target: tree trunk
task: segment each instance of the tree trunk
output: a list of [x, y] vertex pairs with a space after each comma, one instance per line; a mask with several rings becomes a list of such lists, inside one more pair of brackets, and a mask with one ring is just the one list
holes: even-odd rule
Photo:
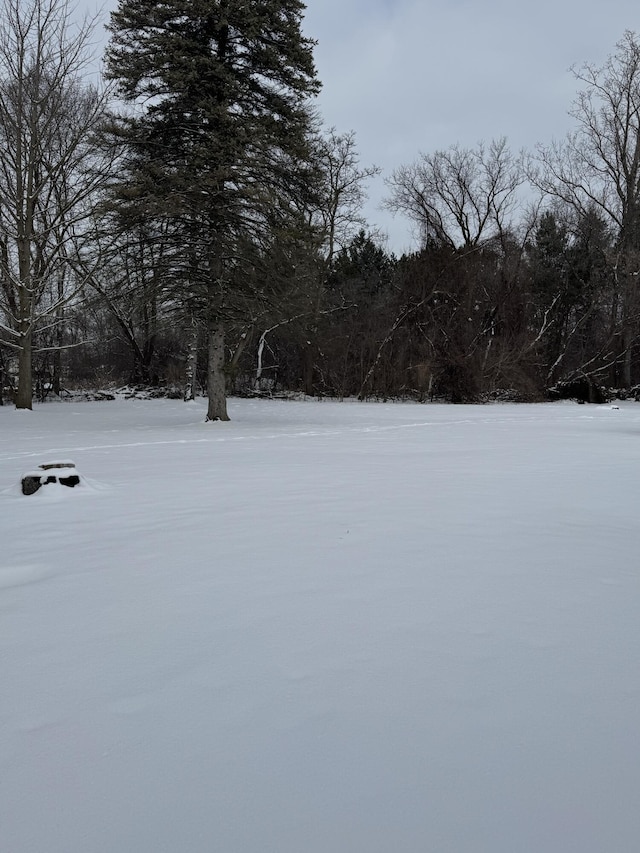
[[59, 349], [53, 352], [52, 379], [52, 391], [55, 396], [59, 398], [62, 385], [62, 357], [61, 352]]
[[621, 368], [622, 375], [621, 379], [623, 388], [630, 388], [632, 384], [632, 349], [635, 338], [635, 282], [634, 263], [635, 259], [631, 249], [626, 246], [625, 253], [623, 284], [622, 329], [622, 340], [623, 354]]
[[624, 350], [622, 366], [622, 386], [627, 389], [631, 387], [632, 383], [632, 347], [634, 336], [631, 329], [627, 326], [623, 330], [623, 344]]
[[[32, 318], [34, 305], [33, 300], [33, 287], [31, 261], [31, 240], [20, 232], [17, 242], [18, 256], [19, 291], [18, 304], [19, 311], [18, 326], [20, 336], [19, 341], [20, 347], [18, 361], [18, 386], [16, 396], [16, 409], [32, 409], [33, 391], [33, 368], [32, 364], [33, 334]], [[19, 225], [19, 231], [31, 233], [32, 229], [32, 211], [30, 206], [27, 226]]]
[[[315, 391], [314, 384], [314, 360], [315, 350], [312, 345], [311, 340], [307, 340], [304, 346], [302, 354], [303, 382], [303, 389], [306, 396], [313, 396]], [[306, 333], [310, 339], [312, 335], [308, 330]]]
[[30, 330], [22, 336], [18, 359], [18, 384], [15, 403], [16, 409], [32, 409], [33, 390], [32, 387], [32, 334]]
[[196, 322], [193, 320], [188, 347], [185, 376], [185, 382], [184, 401], [189, 402], [195, 400], [195, 393], [198, 349], [198, 330]]
[[207, 380], [208, 408], [206, 421], [228, 421], [229, 417], [227, 413], [226, 398], [226, 378], [224, 370], [225, 355], [224, 340], [224, 326], [220, 319], [212, 313], [209, 320], [208, 331], [208, 367]]
[[64, 309], [60, 308], [56, 313], [56, 319], [57, 327], [55, 331], [56, 344], [56, 348], [53, 353], [52, 360], [52, 386], [51, 390], [56, 397], [60, 396], [62, 384], [62, 366], [63, 324]]

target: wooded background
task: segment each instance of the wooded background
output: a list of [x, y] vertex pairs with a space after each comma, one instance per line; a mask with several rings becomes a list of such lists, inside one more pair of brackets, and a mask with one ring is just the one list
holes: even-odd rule
[[537, 400], [564, 394], [597, 401], [611, 388], [632, 395], [640, 381], [640, 45], [634, 33], [626, 31], [604, 66], [575, 69], [574, 130], [566, 139], [526, 152], [512, 152], [504, 138], [422, 154], [388, 176], [387, 208], [406, 217], [418, 238], [419, 250], [396, 258], [361, 215], [368, 182], [379, 170], [360, 163], [354, 133], [324, 126], [312, 103], [320, 87], [313, 63], [313, 42], [301, 35], [304, 5], [297, 0], [122, 2], [111, 17], [103, 78], [94, 69], [95, 19], [77, 20], [65, 0], [2, 0], [0, 31], [0, 398], [21, 408], [71, 389], [138, 384], [209, 396], [208, 420], [226, 419], [226, 394], [303, 394], [464, 401], [495, 399]]

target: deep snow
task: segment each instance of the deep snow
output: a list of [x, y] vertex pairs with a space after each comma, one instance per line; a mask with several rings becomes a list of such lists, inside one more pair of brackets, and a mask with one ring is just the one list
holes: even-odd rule
[[[639, 617], [640, 405], [438, 406], [231, 400], [229, 424], [204, 424], [205, 402], [118, 401], [38, 406], [31, 414], [0, 407], [0, 845], [1, 853], [637, 853], [640, 841], [640, 622]], [[73, 460], [86, 481], [76, 489], [50, 485], [25, 498], [16, 486], [23, 472], [60, 457]]]

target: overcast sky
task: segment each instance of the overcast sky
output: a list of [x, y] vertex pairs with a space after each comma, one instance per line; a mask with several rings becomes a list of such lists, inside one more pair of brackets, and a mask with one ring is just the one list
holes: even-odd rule
[[470, 147], [505, 135], [513, 151], [564, 136], [573, 124], [568, 112], [578, 87], [569, 67], [587, 62], [602, 64], [626, 30], [640, 31], [640, 6], [636, 0], [537, 0], [525, 4], [506, 0], [307, 0], [305, 33], [318, 41], [315, 53], [318, 74], [324, 88], [317, 102], [326, 123], [340, 131], [355, 130], [362, 164], [377, 164], [384, 173], [370, 185], [370, 201], [366, 210], [368, 221], [389, 233], [389, 248], [398, 253], [413, 248], [410, 223], [378, 210], [386, 191], [384, 180], [396, 166], [413, 162], [419, 154], [457, 144]]

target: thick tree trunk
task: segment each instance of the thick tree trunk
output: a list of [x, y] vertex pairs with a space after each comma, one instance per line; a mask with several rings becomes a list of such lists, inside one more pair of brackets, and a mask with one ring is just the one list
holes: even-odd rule
[[32, 409], [33, 392], [32, 385], [32, 335], [30, 330], [22, 337], [18, 360], [18, 382], [15, 405], [17, 409]]
[[[32, 320], [33, 308], [33, 289], [31, 263], [31, 241], [22, 234], [17, 241], [19, 277], [19, 294], [18, 303], [19, 309], [18, 328], [20, 335], [20, 347], [18, 361], [18, 384], [16, 396], [16, 409], [32, 409], [33, 391], [33, 368], [32, 364], [33, 334]], [[32, 231], [32, 220], [30, 215], [26, 228], [20, 230]]]
[[224, 370], [225, 353], [224, 342], [224, 327], [219, 318], [212, 316], [209, 321], [208, 332], [208, 367], [207, 380], [208, 408], [206, 421], [228, 421], [229, 417], [227, 413], [226, 398], [226, 378]]

